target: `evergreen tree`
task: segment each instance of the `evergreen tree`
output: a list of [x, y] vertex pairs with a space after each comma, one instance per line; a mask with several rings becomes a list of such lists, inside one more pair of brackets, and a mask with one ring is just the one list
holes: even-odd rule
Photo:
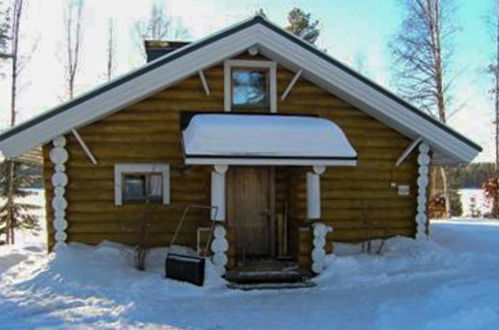
[[306, 13], [302, 10], [298, 8], [293, 8], [288, 15], [288, 20], [289, 24], [286, 28], [286, 30], [311, 43], [314, 45], [320, 33], [319, 24], [319, 20], [312, 20], [310, 13]]
[[7, 229], [8, 215], [10, 211], [12, 215], [12, 221], [11, 228], [17, 228], [34, 229], [38, 228], [38, 218], [31, 212], [39, 207], [25, 200], [26, 197], [33, 195], [33, 192], [28, 188], [32, 188], [38, 176], [32, 172], [30, 166], [17, 161], [4, 162], [0, 166], [1, 175], [0, 184], [0, 198], [6, 200], [9, 195], [9, 185], [7, 181], [9, 169], [9, 165], [13, 163], [14, 169], [13, 194], [13, 203], [9, 210], [9, 203], [4, 203], [0, 208], [0, 235], [7, 235]]
[[[26, 189], [33, 178], [26, 175], [25, 170], [26, 165], [23, 165], [14, 159], [10, 159], [1, 164], [0, 195], [4, 203], [0, 208], [0, 233], [5, 233], [5, 242], [8, 244], [14, 244], [14, 228], [21, 226], [28, 228], [33, 228], [36, 224], [36, 218], [25, 211], [35, 207], [19, 199], [34, 193]], [[14, 126], [19, 112], [17, 101], [19, 95], [18, 84], [21, 73], [27, 62], [26, 57], [21, 55], [20, 46], [20, 34], [23, 18], [24, 0], [13, 0], [11, 3], [12, 7], [9, 27], [7, 31], [8, 51], [8, 56], [10, 63], [10, 127]]]
[[260, 8], [255, 12], [255, 16], [260, 16], [264, 18], [267, 18], [267, 16], [263, 9], [264, 8]]

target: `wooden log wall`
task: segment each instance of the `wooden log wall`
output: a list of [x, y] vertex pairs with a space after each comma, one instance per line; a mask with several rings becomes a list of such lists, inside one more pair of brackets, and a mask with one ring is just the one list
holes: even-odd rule
[[[335, 231], [328, 236], [328, 240], [354, 242], [372, 238], [383, 238], [397, 235], [410, 236], [415, 234], [415, 224], [417, 189], [417, 153], [413, 153], [400, 167], [395, 167], [395, 162], [411, 141], [397, 132], [340, 99], [333, 96], [305, 80], [300, 79], [285, 101], [279, 101], [278, 111], [282, 113], [308, 113], [332, 120], [340, 126], [358, 154], [358, 165], [354, 167], [329, 167], [321, 177], [321, 200], [322, 222], [333, 227]], [[311, 168], [296, 168], [289, 168], [288, 181], [288, 198], [291, 219], [296, 219], [298, 227], [306, 224], [306, 186], [305, 175]], [[279, 88], [292, 79], [293, 74], [287, 70], [279, 69], [278, 84]], [[399, 196], [397, 187], [392, 187], [392, 183], [399, 185], [410, 185], [410, 196]]]
[[[79, 129], [79, 133], [97, 159], [98, 165], [92, 165], [73, 136], [67, 134], [69, 157], [66, 168], [69, 179], [66, 194], [69, 205], [67, 210], [68, 228], [68, 241], [96, 244], [103, 240], [110, 240], [128, 244], [137, 244], [137, 224], [147, 216], [152, 223], [151, 245], [164, 245], [168, 243], [186, 205], [192, 203], [210, 205], [210, 166], [184, 166], [182, 156], [179, 119], [182, 111], [223, 111], [223, 65], [219, 64], [204, 71], [211, 93], [207, 97], [197, 73], [169, 88], [99, 121]], [[280, 97], [295, 74], [279, 66], [277, 81], [278, 113], [314, 114], [333, 120], [343, 129], [359, 156], [358, 167], [330, 167], [321, 177], [322, 211], [323, 222], [334, 227], [333, 241], [356, 241], [371, 237], [385, 237], [395, 235], [413, 235], [415, 231], [417, 165], [413, 154], [400, 168], [395, 168], [395, 162], [410, 140], [340, 99], [300, 78], [284, 102]], [[146, 163], [163, 162], [171, 165], [171, 205], [145, 205], [133, 204], [114, 206], [114, 163]], [[300, 220], [300, 225], [306, 222], [306, 197], [305, 176], [306, 168], [276, 168], [276, 210], [280, 213], [286, 200], [292, 217]], [[196, 247], [196, 228], [211, 226], [207, 210], [192, 210], [179, 236], [178, 243]], [[52, 191], [50, 180], [53, 170], [48, 157], [49, 146], [44, 146], [44, 173], [47, 202], [49, 246], [53, 246], [52, 210], [50, 206]], [[410, 185], [412, 194], [408, 197], [398, 196], [396, 188], [390, 186], [391, 182]]]

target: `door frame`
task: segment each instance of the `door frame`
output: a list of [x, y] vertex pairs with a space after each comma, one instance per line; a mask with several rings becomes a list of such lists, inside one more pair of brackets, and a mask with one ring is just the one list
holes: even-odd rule
[[276, 183], [275, 166], [269, 166], [269, 204], [268, 202], [270, 213], [269, 235], [270, 253], [270, 258], [276, 258], [277, 255], [276, 250], [276, 238], [277, 240], [276, 233]]

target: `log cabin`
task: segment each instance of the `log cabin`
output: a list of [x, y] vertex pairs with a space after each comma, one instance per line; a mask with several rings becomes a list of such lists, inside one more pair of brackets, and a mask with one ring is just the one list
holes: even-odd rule
[[[206, 247], [221, 277], [257, 265], [290, 265], [317, 275], [324, 269], [325, 254], [333, 252], [335, 242], [356, 242], [400, 236], [427, 239], [428, 168], [430, 164], [455, 164], [471, 162], [481, 150], [480, 146], [311, 45], [257, 15], [195, 43], [146, 41], [149, 63], [0, 134], [0, 150], [6, 158], [17, 157], [41, 144], [43, 148], [48, 244], [50, 250], [71, 242], [94, 244], [107, 240], [133, 245], [168, 246], [175, 234], [175, 244], [203, 251]], [[184, 223], [177, 227], [185, 212]]]

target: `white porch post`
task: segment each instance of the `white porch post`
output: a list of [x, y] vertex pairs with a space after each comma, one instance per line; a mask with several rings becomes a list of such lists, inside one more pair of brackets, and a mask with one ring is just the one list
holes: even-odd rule
[[213, 208], [211, 212], [211, 220], [218, 221], [225, 221], [225, 174], [228, 168], [228, 165], [215, 165], [211, 175], [211, 205]]
[[52, 141], [53, 147], [49, 155], [50, 159], [54, 165], [55, 171], [51, 179], [54, 190], [54, 195], [52, 201], [52, 205], [54, 212], [54, 219], [53, 223], [55, 231], [55, 242], [56, 240], [55, 249], [56, 249], [65, 244], [67, 238], [66, 229], [68, 224], [65, 218], [65, 210], [67, 207], [67, 202], [64, 196], [65, 194], [65, 187], [68, 182], [68, 178], [65, 172], [65, 164], [68, 159], [68, 153], [65, 148], [66, 140], [64, 136], [58, 136]]
[[321, 215], [321, 208], [320, 185], [320, 175], [324, 173], [325, 169], [325, 166], [313, 166], [313, 172], [309, 172], [306, 174], [307, 196], [307, 218], [310, 220], [316, 220], [320, 219]]
[[215, 165], [211, 177], [211, 206], [213, 207], [211, 211], [211, 220], [219, 222], [214, 226], [214, 239], [211, 245], [211, 249], [213, 253], [212, 260], [216, 270], [222, 277], [226, 273], [226, 265], [228, 261], [227, 252], [229, 246], [226, 237], [226, 230], [222, 223], [225, 219], [225, 174], [228, 169], [228, 165]]
[[313, 172], [308, 172], [306, 176], [307, 188], [307, 218], [315, 221], [312, 225], [313, 233], [313, 247], [311, 256], [312, 260], [312, 272], [319, 273], [325, 268], [325, 259], [326, 253], [325, 249], [327, 233], [332, 231], [332, 227], [326, 225], [319, 221], [321, 217], [321, 207], [320, 184], [320, 177], [325, 171], [325, 166], [313, 166]]
[[417, 209], [417, 215], [415, 220], [417, 225], [416, 239], [423, 239], [427, 238], [426, 232], [427, 214], [426, 210], [427, 208], [427, 188], [429, 181], [429, 168], [430, 158], [429, 154], [430, 148], [427, 143], [421, 143], [419, 146], [418, 166], [419, 165], [417, 184], [418, 188]]

